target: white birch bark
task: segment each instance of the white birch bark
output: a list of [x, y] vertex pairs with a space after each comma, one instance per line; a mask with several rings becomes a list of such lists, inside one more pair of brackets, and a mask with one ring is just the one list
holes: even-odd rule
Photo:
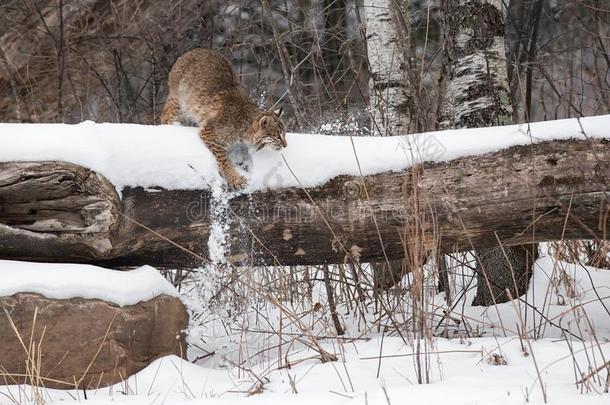
[[[402, 0], [402, 4], [396, 1], [388, 0], [364, 0], [363, 3], [366, 20], [366, 35], [369, 69], [369, 109], [371, 116], [371, 135], [386, 136], [407, 133], [410, 125], [407, 109], [408, 99], [407, 65], [405, 59], [405, 55], [409, 50], [409, 31], [408, 10], [409, 0]], [[384, 262], [370, 263], [373, 269], [375, 288], [385, 290], [396, 284], [408, 270], [406, 260], [389, 260]], [[399, 27], [400, 16], [404, 24]]]
[[[469, 127], [473, 128], [512, 124], [512, 111], [506, 60], [503, 2], [499, 0], [447, 0], [442, 4], [443, 34], [443, 43], [446, 59], [445, 70], [446, 82], [445, 95], [441, 108], [441, 129]], [[476, 249], [477, 261], [478, 286], [474, 304], [487, 306], [519, 296], [527, 291], [531, 268], [536, 256], [536, 246], [524, 246], [484, 249]]]
[[[405, 45], [400, 42], [399, 28], [397, 24], [396, 6], [392, 0], [363, 0], [366, 19], [366, 27], [369, 70], [369, 105], [372, 117], [372, 135], [392, 135], [402, 133], [406, 133], [409, 127], [408, 116], [406, 112], [407, 100], [407, 85], [406, 64], [404, 58]], [[408, 9], [406, 0], [404, 9]]]
[[449, 0], [444, 4], [445, 40], [446, 54], [448, 58], [447, 81], [446, 93], [442, 107], [441, 129], [453, 128], [476, 127], [511, 124], [512, 120], [509, 84], [506, 63], [502, 2], [497, 0]]

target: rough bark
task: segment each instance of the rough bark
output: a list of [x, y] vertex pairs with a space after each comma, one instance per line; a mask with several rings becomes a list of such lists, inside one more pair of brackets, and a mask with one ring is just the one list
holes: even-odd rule
[[[366, 263], [404, 258], [410, 243], [406, 227], [414, 218], [408, 207], [425, 207], [433, 220], [427, 221], [424, 245], [433, 249], [439, 236], [442, 252], [498, 247], [497, 237], [506, 246], [560, 239], [608, 239], [605, 231], [609, 225], [608, 206], [610, 170], [610, 145], [607, 140], [586, 140], [554, 141], [514, 147], [486, 155], [456, 159], [448, 162], [423, 165], [414, 185], [410, 169], [401, 173], [385, 173], [357, 178], [340, 176], [321, 186], [305, 190], [293, 188], [258, 192], [231, 199], [229, 206], [232, 217], [228, 240], [228, 259], [235, 264], [268, 264], [299, 265], [346, 262], [353, 258]], [[148, 264], [159, 267], [187, 268], [201, 265], [201, 260], [170, 243], [167, 239], [206, 258], [209, 232], [210, 194], [206, 191], [123, 189], [121, 200], [104, 185], [99, 175], [71, 163], [0, 163], [0, 258], [98, 263], [116, 267]], [[39, 181], [53, 175], [53, 181]]]
[[[501, 247], [478, 250], [479, 260], [485, 267], [478, 265], [477, 281], [481, 287], [477, 287], [477, 292], [472, 305], [486, 306], [509, 301], [525, 293], [528, 287], [533, 263], [538, 257], [537, 244], [508, 247]], [[518, 295], [514, 296], [516, 290]]]
[[[121, 307], [99, 300], [76, 298], [62, 300], [46, 298], [38, 294], [20, 293], [9, 297], [0, 297], [0, 336], [2, 347], [0, 351], [0, 381], [10, 384], [23, 382], [45, 387], [65, 389], [77, 387], [91, 389], [117, 383], [147, 366], [150, 362], [159, 357], [172, 354], [185, 357], [185, 341], [183, 332], [188, 325], [188, 317], [185, 307], [177, 297], [160, 296], [148, 301], [129, 306]], [[39, 370], [34, 373], [27, 370]], [[19, 341], [20, 336], [25, 346]]]
[[512, 124], [512, 114], [505, 58], [504, 29], [500, 1], [488, 0], [449, 0], [442, 3], [443, 33], [443, 44], [447, 61], [445, 62], [446, 90], [441, 111], [441, 125], [441, 129], [473, 127], [483, 127]]
[[[505, 58], [505, 33], [501, 2], [494, 0], [451, 0], [443, 3], [443, 19], [445, 52], [447, 59], [446, 68], [447, 86], [442, 108], [442, 128], [486, 127], [513, 123], [509, 83]], [[476, 250], [478, 282], [475, 303], [481, 305], [488, 305], [509, 300], [505, 290], [509, 290], [512, 297], [517, 297], [527, 292], [532, 264], [537, 250], [535, 246], [508, 247], [501, 249], [484, 250], [475, 245]]]
[[103, 257], [113, 251], [114, 233], [120, 219], [121, 204], [114, 186], [99, 174], [75, 165], [58, 162], [26, 163], [0, 163], [0, 244], [3, 257], [18, 257], [23, 259], [47, 257], [51, 260], [58, 261], [64, 258], [74, 261], [87, 261], [94, 257]]

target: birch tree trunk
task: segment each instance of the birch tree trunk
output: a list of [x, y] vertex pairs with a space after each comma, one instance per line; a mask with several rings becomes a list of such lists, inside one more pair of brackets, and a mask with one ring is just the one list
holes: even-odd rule
[[[441, 128], [485, 127], [512, 124], [513, 120], [505, 52], [505, 34], [501, 0], [446, 0], [442, 4], [443, 42], [445, 49], [445, 92], [441, 112]], [[477, 294], [473, 304], [486, 306], [518, 297], [527, 291], [532, 266], [537, 250], [537, 245], [480, 249], [476, 250], [478, 283]]]
[[410, 126], [409, 117], [407, 113], [408, 95], [407, 64], [405, 54], [409, 48], [409, 34], [407, 13], [409, 0], [363, 0], [366, 18], [366, 33], [369, 68], [369, 104], [372, 117], [372, 127], [374, 135], [394, 135], [408, 132]]
[[[367, 52], [369, 67], [369, 108], [371, 115], [371, 133], [375, 135], [389, 136], [407, 133], [411, 126], [411, 122], [408, 107], [409, 102], [408, 59], [411, 48], [409, 17], [409, 0], [364, 0], [364, 4], [366, 19], [366, 34]], [[397, 284], [408, 271], [410, 266], [403, 260], [387, 260], [379, 263], [371, 263], [375, 287], [379, 291], [386, 290]]]

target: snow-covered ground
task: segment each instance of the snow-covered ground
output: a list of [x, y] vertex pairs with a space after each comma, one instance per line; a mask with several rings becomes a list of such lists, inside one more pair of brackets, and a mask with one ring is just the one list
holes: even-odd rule
[[[595, 138], [610, 138], [610, 115], [571, 119], [490, 128], [453, 130], [396, 137], [331, 136], [293, 133], [287, 135], [288, 147], [280, 152], [264, 150], [253, 153], [250, 165], [248, 190], [298, 186], [299, 182], [306, 187], [319, 185], [338, 175], [372, 174], [387, 171], [399, 171], [419, 161], [444, 161], [463, 156], [482, 154], [516, 145], [540, 142], [546, 140], [590, 137]], [[29, 161], [60, 160], [85, 166], [101, 173], [115, 185], [119, 192], [124, 186], [161, 187], [169, 189], [195, 189], [217, 184], [220, 180], [215, 161], [198, 136], [197, 128], [176, 126], [147, 126], [131, 124], [98, 124], [88, 121], [77, 125], [55, 124], [0, 124], [0, 161]]]
[[[546, 395], [549, 404], [606, 404], [610, 398], [604, 390], [608, 371], [602, 371], [584, 385], [576, 385], [578, 379], [610, 360], [610, 271], [556, 261], [547, 254], [537, 261], [529, 291], [522, 299], [538, 309], [539, 313], [527, 308], [523, 302], [507, 303], [487, 308], [470, 306], [473, 289], [456, 301], [450, 318], [467, 320], [469, 333], [463, 325], [454, 327], [455, 332], [451, 339], [437, 337], [421, 346], [421, 362], [428, 384], [418, 384], [416, 348], [406, 328], [403, 339], [395, 334], [383, 336], [380, 332], [358, 332], [345, 311], [340, 310], [350, 338], [320, 340], [325, 350], [338, 356], [338, 362], [321, 363], [316, 357], [317, 352], [300, 344], [285, 345], [283, 355], [278, 358], [276, 349], [268, 347], [267, 359], [235, 368], [233, 361], [220, 361], [221, 353], [193, 364], [173, 356], [162, 358], [122, 383], [88, 392], [85, 402], [83, 391], [43, 390], [48, 404], [84, 403], [91, 404], [187, 404], [206, 403], [251, 404], [315, 403], [322, 404], [397, 404], [408, 403], [445, 404], [542, 404]], [[32, 389], [27, 386], [0, 386], [0, 404], [26, 403]], [[513, 332], [524, 323], [530, 338], [520, 338]], [[40, 264], [52, 275], [64, 271], [63, 267]], [[430, 304], [443, 305], [444, 295], [436, 294]], [[553, 326], [541, 318], [540, 313], [557, 325]], [[560, 326], [574, 334], [562, 333]], [[14, 262], [2, 262], [4, 268]], [[206, 343], [215, 345], [213, 338]], [[464, 280], [473, 275], [464, 275]]]
[[[519, 338], [484, 338], [456, 340], [440, 339], [424, 358], [428, 359], [431, 384], [417, 384], [412, 349], [397, 337], [372, 336], [370, 340], [342, 346], [327, 344], [327, 349], [343, 353], [339, 362], [321, 364], [318, 360], [307, 360], [289, 368], [267, 372], [263, 370], [252, 370], [252, 376], [239, 378], [234, 370], [204, 368], [172, 356], [159, 359], [138, 374], [115, 386], [87, 392], [87, 402], [83, 398], [83, 392], [47, 391], [52, 400], [46, 403], [62, 404], [79, 402], [89, 404], [209, 404], [386, 404], [422, 403], [427, 404], [540, 404], [544, 402], [541, 387], [541, 382], [550, 404], [608, 404], [608, 394], [603, 394], [600, 389], [582, 393], [575, 385], [574, 362], [567, 345], [560, 341], [542, 340], [534, 342], [524, 353]], [[574, 356], [582, 368], [587, 366], [587, 356], [594, 352], [600, 357], [599, 351], [588, 344], [576, 346]], [[19, 398], [19, 388], [13, 387], [1, 389], [3, 393]], [[500, 358], [493, 355], [499, 355], [506, 361], [507, 365], [494, 365], [490, 358]], [[610, 343], [602, 344], [606, 358], [610, 358]], [[309, 353], [300, 353], [291, 357], [295, 360], [306, 357]], [[539, 381], [534, 361], [539, 365], [540, 377]], [[0, 400], [9, 403], [6, 398]]]

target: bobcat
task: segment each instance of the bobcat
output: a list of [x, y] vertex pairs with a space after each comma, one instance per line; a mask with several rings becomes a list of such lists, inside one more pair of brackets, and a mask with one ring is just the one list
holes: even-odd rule
[[284, 125], [280, 117], [281, 111], [261, 111], [248, 96], [245, 89], [241, 84], [237, 73], [229, 61], [220, 52], [204, 49], [194, 49], [180, 56], [171, 69], [168, 82], [169, 92], [160, 121], [164, 124], [175, 122], [193, 121], [199, 126], [200, 136], [217, 161], [219, 169], [229, 186], [234, 189], [242, 189], [247, 183], [246, 179], [238, 173], [229, 159], [228, 150], [231, 145], [241, 142], [253, 145], [257, 151], [267, 146], [277, 150], [287, 147]]

